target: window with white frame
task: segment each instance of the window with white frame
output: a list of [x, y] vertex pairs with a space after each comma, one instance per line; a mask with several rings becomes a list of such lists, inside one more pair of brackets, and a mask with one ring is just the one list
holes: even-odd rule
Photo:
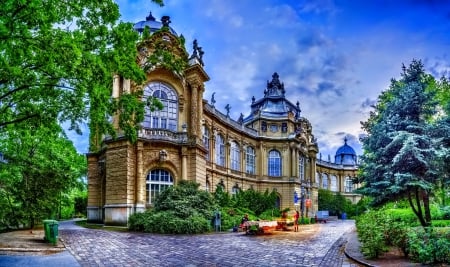
[[324, 173], [322, 175], [322, 188], [324, 189], [328, 189], [328, 175]]
[[173, 131], [177, 131], [178, 104], [178, 98], [175, 90], [169, 86], [163, 83], [159, 82], [152, 82], [144, 87], [144, 102], [150, 97], [154, 97], [158, 99], [163, 105], [163, 109], [159, 110], [151, 111], [147, 104], [145, 110], [145, 115], [143, 123], [143, 127], [154, 128], [168, 129]]
[[337, 177], [335, 175], [331, 175], [330, 180], [330, 191], [337, 192], [338, 190], [337, 181]]
[[215, 150], [215, 157], [216, 155], [215, 163], [221, 166], [225, 166], [225, 145], [224, 138], [219, 134], [216, 135]]
[[255, 174], [255, 150], [253, 147], [249, 146], [246, 149], [246, 172], [250, 174]]
[[351, 193], [353, 190], [353, 183], [351, 178], [347, 176], [345, 179], [344, 190], [347, 193]]
[[206, 160], [210, 161], [210, 132], [207, 126], [205, 125], [203, 125], [203, 135], [202, 140], [203, 138], [203, 144], [207, 151], [206, 154]]
[[233, 141], [232, 140], [230, 148], [231, 156], [231, 169], [239, 171], [241, 169], [240, 158], [240, 150], [239, 145], [237, 142]]
[[281, 162], [281, 156], [280, 152], [274, 149], [269, 152], [268, 163], [268, 175], [271, 176], [281, 176], [282, 165]]
[[148, 174], [146, 178], [146, 199], [148, 204], [153, 204], [156, 198], [161, 192], [169, 187], [173, 186], [174, 181], [172, 175], [168, 171], [161, 169], [157, 169], [153, 170], [149, 173]]

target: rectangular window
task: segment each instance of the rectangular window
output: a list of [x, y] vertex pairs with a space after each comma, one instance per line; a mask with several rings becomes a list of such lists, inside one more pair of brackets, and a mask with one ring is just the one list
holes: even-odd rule
[[281, 168], [280, 170], [281, 163], [281, 159], [279, 158], [269, 158], [269, 176], [281, 176]]
[[165, 118], [161, 118], [161, 124], [160, 128], [166, 129], [167, 127], [167, 119]]
[[248, 149], [247, 147], [246, 160], [246, 172], [250, 174], [255, 174], [255, 154], [253, 148], [249, 147]]
[[303, 156], [299, 156], [299, 177], [300, 181], [304, 181], [304, 158]]

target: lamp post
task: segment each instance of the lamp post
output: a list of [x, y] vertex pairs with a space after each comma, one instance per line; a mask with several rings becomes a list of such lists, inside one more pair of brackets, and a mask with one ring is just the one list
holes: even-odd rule
[[305, 202], [304, 204], [305, 200], [305, 189], [302, 185], [301, 190], [301, 204], [300, 202], [301, 214], [302, 219], [303, 221], [304, 214]]

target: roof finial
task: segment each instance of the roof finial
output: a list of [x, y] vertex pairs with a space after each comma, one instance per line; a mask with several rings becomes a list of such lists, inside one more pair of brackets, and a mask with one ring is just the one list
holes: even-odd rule
[[348, 141], [347, 137], [346, 135], [344, 139], [345, 145], [347, 145], [347, 139]]
[[213, 108], [216, 102], [214, 95], [217, 93], [215, 92], [213, 92], [211, 99], [211, 103]]
[[169, 27], [170, 22], [171, 24], [170, 17], [171, 16], [162, 16], [161, 21], [161, 22], [163, 25], [163, 27]]
[[231, 107], [228, 103], [225, 107], [225, 108], [227, 111], [227, 117], [229, 117], [229, 115]]
[[198, 44], [197, 39], [194, 39], [193, 44], [193, 52], [190, 58], [188, 59], [197, 59], [201, 66], [204, 66], [203, 58], [204, 52], [202, 49], [202, 47], [199, 47]]
[[149, 14], [146, 18], [146, 21], [155, 21], [156, 20], [153, 16], [151, 10]]

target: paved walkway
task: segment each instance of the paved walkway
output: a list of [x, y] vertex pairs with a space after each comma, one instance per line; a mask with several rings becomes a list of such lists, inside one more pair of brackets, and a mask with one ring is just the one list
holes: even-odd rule
[[76, 227], [70, 229], [61, 224], [60, 235], [67, 249], [75, 258], [81, 266], [214, 266], [359, 266], [346, 259], [342, 249], [347, 241], [344, 234], [350, 232], [354, 226], [354, 221], [348, 220], [346, 221], [333, 221], [325, 224], [303, 225], [300, 232], [275, 232], [270, 235], [249, 236], [242, 233], [218, 233], [202, 235], [162, 235], [85, 229]]

